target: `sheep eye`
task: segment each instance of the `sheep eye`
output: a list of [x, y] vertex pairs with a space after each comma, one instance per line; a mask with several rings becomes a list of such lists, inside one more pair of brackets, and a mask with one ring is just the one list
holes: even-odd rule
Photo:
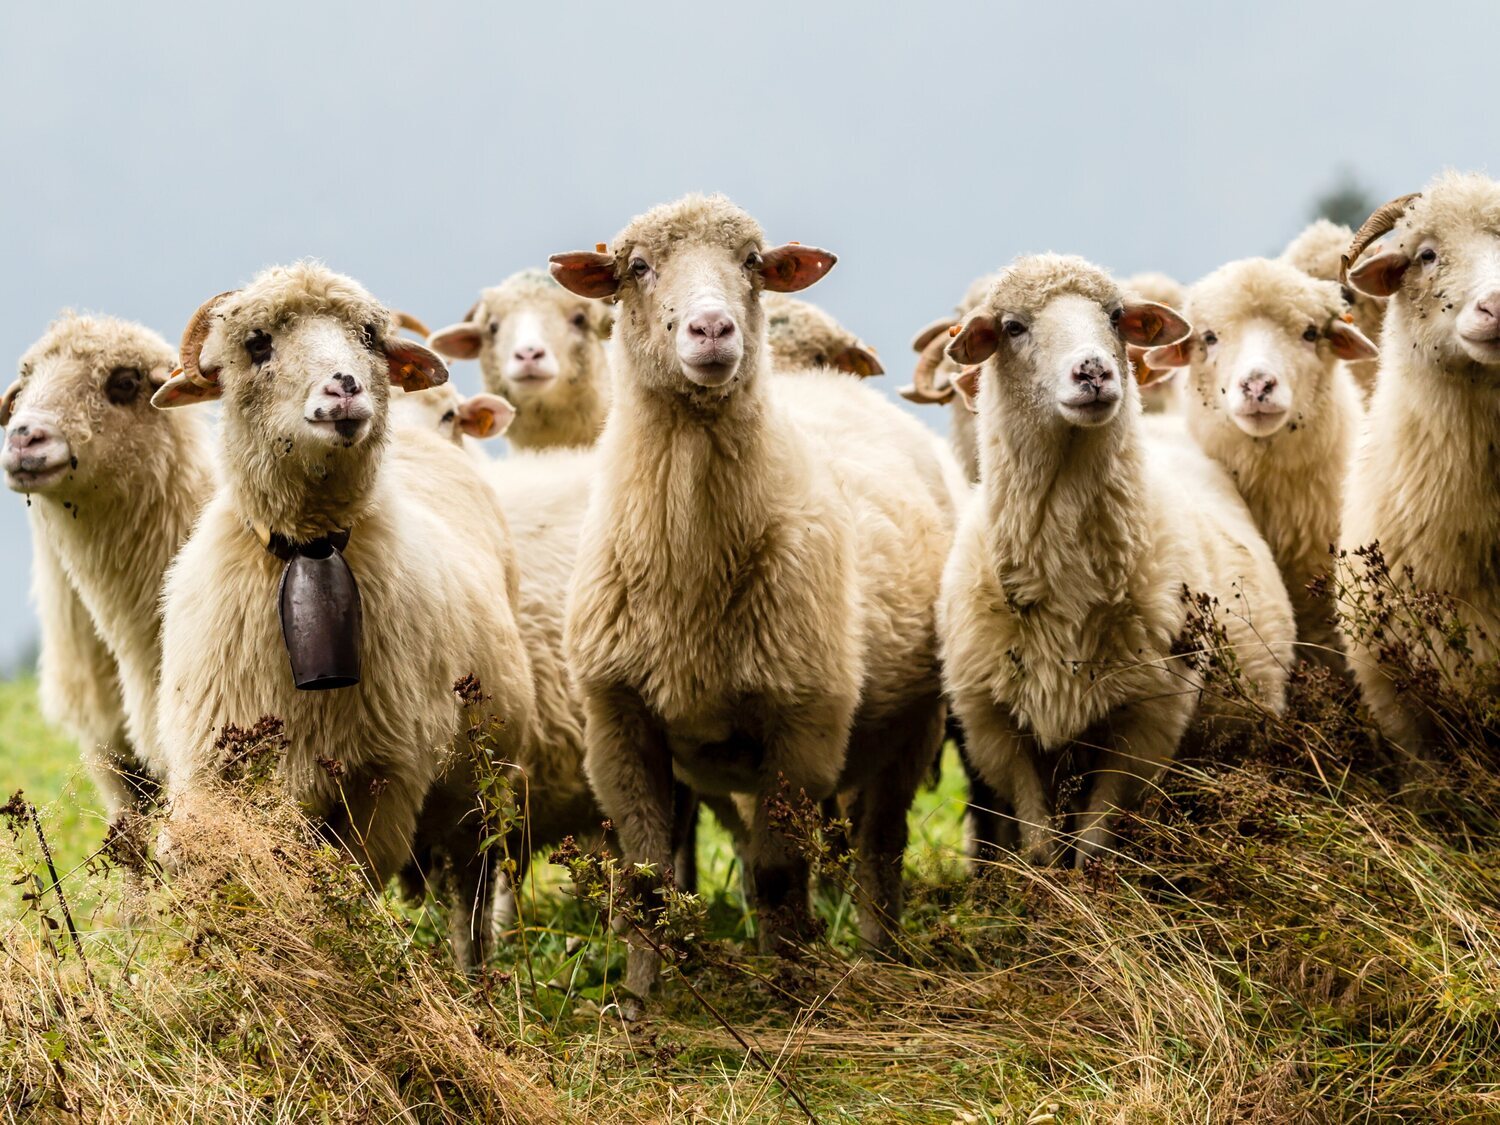
[[1355, 302], [1355, 294], [1353, 290], [1344, 285], [1341, 289], [1341, 294], [1345, 304], [1352, 306]]
[[362, 325], [361, 333], [363, 342], [366, 347], [371, 350], [375, 350], [379, 345], [379, 334], [375, 326], [371, 324]]
[[587, 316], [585, 312], [579, 311], [571, 319], [572, 326], [581, 330], [585, 328], [587, 323]]
[[142, 377], [138, 369], [132, 368], [117, 368], [111, 372], [106, 384], [106, 395], [110, 402], [117, 405], [125, 405], [137, 399], [142, 383]]
[[1303, 333], [1302, 337], [1305, 341], [1314, 342], [1318, 339], [1319, 333], [1315, 325], [1309, 325]]
[[245, 348], [252, 362], [258, 365], [267, 361], [271, 356], [273, 348], [271, 336], [263, 331], [256, 328], [245, 340]]
[[441, 418], [440, 423], [445, 425], [454, 421], [456, 417], [456, 411], [450, 408]]
[[751, 251], [747, 256], [744, 263], [744, 267], [749, 270], [759, 270], [763, 265], [763, 257], [758, 251]]
[[1218, 341], [1218, 337], [1213, 331], [1205, 331], [1202, 335], [1203, 343], [1207, 346], [1214, 346]]
[[1110, 322], [1112, 326], [1117, 326], [1121, 320], [1123, 315], [1123, 309], [1117, 308], [1110, 313]]
[[1022, 336], [1028, 331], [1027, 326], [1022, 322], [1016, 319], [1008, 319], [1003, 322], [1003, 329], [1009, 337], [1016, 338]]
[[500, 326], [498, 320], [493, 320], [489, 322], [488, 328], [491, 335], [497, 335]]
[[1425, 264], [1431, 264], [1435, 262], [1437, 258], [1435, 249], [1428, 247], [1420, 252], [1419, 259]]
[[637, 278], [644, 278], [650, 271], [650, 265], [642, 258], [636, 257], [631, 259], [629, 266], [631, 273]]

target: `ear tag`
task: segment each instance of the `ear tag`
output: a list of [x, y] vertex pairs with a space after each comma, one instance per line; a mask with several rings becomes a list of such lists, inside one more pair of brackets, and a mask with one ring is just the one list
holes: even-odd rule
[[348, 541], [347, 530], [304, 544], [293, 544], [273, 533], [266, 548], [285, 561], [278, 593], [279, 615], [295, 687], [308, 692], [350, 687], [360, 683], [361, 667], [362, 611], [358, 585], [341, 551]]

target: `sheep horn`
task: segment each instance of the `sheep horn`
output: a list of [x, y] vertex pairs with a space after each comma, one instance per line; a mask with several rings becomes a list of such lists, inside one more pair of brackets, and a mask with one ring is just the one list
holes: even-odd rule
[[202, 347], [211, 327], [211, 317], [219, 303], [238, 291], [225, 291], [208, 300], [195, 311], [184, 330], [179, 350], [181, 369], [189, 380], [203, 386], [217, 384], [218, 369], [203, 371], [199, 365]]
[[945, 355], [944, 349], [949, 340], [946, 333], [939, 331], [929, 339], [923, 348], [913, 373], [910, 394], [902, 393], [909, 401], [934, 404], [946, 403], [953, 397], [954, 391], [951, 385], [940, 389], [936, 383], [936, 372]]
[[410, 314], [400, 310], [392, 309], [391, 314], [398, 327], [410, 331], [424, 340], [431, 336], [431, 331], [421, 320]]
[[1419, 198], [1421, 193], [1411, 193], [1391, 200], [1375, 210], [1354, 235], [1348, 251], [1341, 256], [1339, 281], [1341, 285], [1348, 286], [1348, 272], [1371, 243], [1391, 231], [1410, 206], [1413, 201]]

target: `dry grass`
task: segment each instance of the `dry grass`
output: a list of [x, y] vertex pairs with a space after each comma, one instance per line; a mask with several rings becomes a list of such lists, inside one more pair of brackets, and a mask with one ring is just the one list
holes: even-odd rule
[[[756, 957], [730, 850], [718, 834], [704, 847], [705, 896], [672, 904], [670, 933], [681, 951], [646, 1022], [622, 1026], [611, 1007], [624, 950], [587, 902], [559, 893], [557, 868], [540, 867], [523, 900], [526, 923], [480, 982], [454, 975], [431, 904], [407, 908], [372, 890], [255, 776], [228, 791], [213, 826], [174, 840], [186, 865], [143, 897], [129, 928], [106, 925], [121, 901], [121, 873], [98, 861], [65, 874], [88, 967], [73, 948], [27, 818], [14, 821], [13, 867], [31, 896], [0, 934], [0, 1074], [7, 1120], [258, 1121], [794, 1121], [804, 1119], [788, 1087], [823, 1121], [1236, 1122], [1500, 1121], [1500, 785], [1496, 781], [1490, 669], [1463, 662], [1439, 640], [1433, 666], [1410, 669], [1453, 737], [1417, 762], [1377, 745], [1336, 676], [1299, 672], [1288, 714], [1256, 720], [1166, 776], [1144, 809], [1124, 820], [1118, 855], [1083, 872], [1040, 870], [1009, 859], [962, 878], [959, 780], [950, 755], [941, 785], [914, 809], [910, 905], [896, 962], [879, 964], [858, 953], [837, 865], [817, 899], [828, 937], [793, 961]], [[608, 856], [573, 854], [581, 896], [607, 898], [621, 874]], [[1219, 692], [1236, 699], [1234, 662], [1218, 653]], [[1443, 635], [1440, 603], [1423, 602], [1422, 628]], [[1392, 628], [1385, 602], [1375, 625]]]

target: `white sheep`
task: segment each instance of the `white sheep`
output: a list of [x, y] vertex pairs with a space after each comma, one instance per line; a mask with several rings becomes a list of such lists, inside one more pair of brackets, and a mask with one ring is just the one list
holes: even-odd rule
[[[503, 516], [472, 458], [438, 435], [388, 427], [390, 384], [415, 392], [447, 379], [442, 362], [422, 345], [395, 337], [387, 311], [356, 283], [314, 262], [265, 270], [243, 289], [213, 299], [194, 316], [181, 348], [182, 371], [154, 395], [160, 408], [221, 398], [222, 483], [171, 568], [166, 581], [158, 738], [167, 763], [166, 792], [174, 820], [193, 817], [196, 797], [214, 783], [222, 767], [214, 736], [229, 723], [245, 726], [268, 714], [283, 719], [289, 744], [279, 767], [288, 794], [325, 821], [330, 832], [382, 883], [416, 857], [427, 870], [447, 864], [455, 885], [453, 937], [461, 963], [473, 964], [473, 924], [488, 909], [471, 761], [460, 740], [467, 724], [453, 685], [472, 674], [488, 696], [481, 710], [498, 720], [495, 751], [514, 761], [530, 723], [533, 698], [530, 664], [512, 612], [517, 576]], [[278, 618], [278, 585], [300, 574], [330, 575], [342, 557], [358, 586], [358, 612], [332, 618], [328, 607], [352, 600], [336, 575], [325, 579], [332, 594], [309, 599], [325, 638], [345, 641], [358, 654], [360, 669], [334, 667], [336, 690], [298, 691], [288, 659], [299, 632]], [[295, 593], [283, 617], [295, 621], [301, 611]]]
[[[1068, 815], [1078, 862], [1110, 848], [1112, 814], [1133, 804], [1143, 784], [1173, 758], [1199, 705], [1201, 675], [1182, 648], [1192, 594], [1210, 596], [1249, 683], [1272, 710], [1283, 704], [1286, 675], [1282, 662], [1294, 634], [1291, 609], [1273, 559], [1227, 474], [1184, 440], [1145, 441], [1137, 391], [1125, 347], [1151, 347], [1187, 333], [1187, 323], [1162, 305], [1129, 301], [1105, 273], [1079, 258], [1044, 255], [1019, 259], [1004, 271], [948, 347], [953, 360], [970, 368], [958, 379], [961, 392], [979, 402], [981, 489], [963, 515], [943, 580], [939, 613], [945, 681], [975, 765], [1013, 811], [1023, 852], [1038, 863], [1062, 858], [1054, 816]], [[1062, 795], [1075, 782], [1082, 788], [1065, 802]]]
[[[1362, 294], [1388, 298], [1375, 390], [1345, 490], [1341, 546], [1352, 553], [1378, 542], [1398, 592], [1439, 591], [1451, 595], [1466, 626], [1473, 660], [1492, 667], [1500, 651], [1500, 508], [1495, 499], [1500, 413], [1495, 406], [1500, 366], [1500, 183], [1482, 175], [1449, 172], [1438, 177], [1419, 194], [1401, 197], [1379, 208], [1357, 233], [1346, 255], [1347, 283]], [[1344, 625], [1351, 668], [1378, 725], [1396, 743], [1418, 753], [1435, 731], [1416, 692], [1399, 690], [1400, 670], [1383, 665], [1379, 650], [1360, 645], [1361, 624], [1350, 620]], [[1421, 643], [1408, 627], [1393, 621], [1395, 634], [1375, 644]], [[1390, 238], [1367, 255], [1372, 243], [1387, 232]]]
[[[1354, 237], [1349, 228], [1326, 219], [1317, 219], [1293, 238], [1282, 252], [1281, 259], [1319, 280], [1337, 283], [1356, 327], [1368, 339], [1379, 347], [1386, 299], [1359, 292], [1342, 282], [1342, 258]], [[1349, 363], [1348, 368], [1360, 392], [1362, 403], [1367, 402], [1373, 390], [1379, 360], [1372, 358]]]
[[781, 293], [767, 292], [763, 299], [767, 325], [767, 340], [775, 368], [781, 370], [815, 367], [828, 367], [861, 377], [870, 377], [883, 374], [884, 370], [873, 350], [828, 313], [814, 304]]
[[1185, 312], [1197, 331], [1185, 340], [1145, 353], [1148, 368], [1189, 367], [1182, 407], [1188, 430], [1205, 452], [1229, 472], [1275, 555], [1295, 611], [1300, 655], [1319, 663], [1342, 667], [1333, 602], [1327, 582], [1339, 529], [1345, 475], [1364, 412], [1347, 365], [1375, 357], [1377, 348], [1351, 323], [1337, 283], [1316, 280], [1286, 261], [1255, 258], [1229, 263], [1192, 285]]
[[[1135, 370], [1143, 410], [1149, 414], [1175, 414], [1181, 410], [1183, 380], [1174, 377], [1174, 371], [1154, 372], [1145, 365], [1145, 349], [1131, 347], [1129, 351], [1129, 358]], [[1167, 275], [1157, 272], [1145, 272], [1128, 277], [1120, 283], [1125, 292], [1137, 299], [1157, 303], [1178, 312], [1184, 311], [1187, 292], [1183, 285]]]
[[45, 714], [79, 741], [110, 819], [142, 804], [162, 770], [151, 750], [160, 644], [158, 600], [167, 563], [186, 537], [213, 480], [208, 430], [200, 418], [163, 416], [148, 405], [153, 390], [164, 383], [175, 363], [174, 349], [160, 336], [141, 325], [109, 317], [63, 314], [21, 358], [19, 378], [0, 404], [0, 423], [8, 427], [2, 461], [9, 487], [27, 496], [33, 546], [33, 590], [41, 625], [40, 691]]
[[515, 416], [515, 408], [501, 396], [484, 391], [465, 398], [449, 382], [426, 390], [405, 392], [393, 388], [391, 404], [392, 419], [395, 425], [434, 432], [451, 442], [478, 452], [466, 439], [480, 441], [504, 435]]
[[612, 309], [597, 302], [582, 300], [556, 284], [544, 271], [526, 270], [512, 276], [499, 285], [484, 290], [461, 322], [439, 330], [428, 341], [435, 351], [450, 359], [479, 359], [485, 389], [512, 402], [517, 413], [506, 435], [514, 449], [590, 446], [595, 442], [609, 408], [611, 381], [605, 343], [611, 333]]
[[[598, 449], [599, 466], [569, 598], [565, 639], [569, 663], [584, 698], [588, 774], [621, 839], [624, 859], [660, 876], [670, 867], [673, 773], [724, 811], [732, 804], [764, 944], [770, 949], [808, 926], [808, 865], [768, 805], [783, 792], [820, 801], [839, 791], [852, 799], [864, 940], [883, 947], [900, 915], [907, 807], [940, 742], [944, 717], [931, 612], [954, 515], [938, 447], [924, 428], [853, 378], [828, 371], [779, 376], [767, 369], [762, 291], [793, 292], [815, 282], [835, 261], [831, 254], [795, 243], [767, 249], [759, 225], [723, 197], [691, 196], [638, 217], [613, 241], [613, 251], [555, 255], [553, 272], [572, 292], [618, 301], [615, 403]], [[650, 990], [659, 968], [651, 950], [632, 944], [625, 983], [638, 997]]]
[[955, 309], [954, 315], [937, 319], [918, 332], [911, 342], [912, 350], [920, 354], [911, 383], [897, 391], [903, 398], [917, 404], [951, 405], [949, 439], [958, 462], [969, 482], [977, 484], [979, 477], [979, 458], [976, 423], [973, 415], [964, 405], [953, 383], [962, 369], [947, 356], [948, 333], [957, 326], [968, 311], [981, 300], [995, 279], [995, 275], [985, 275], [971, 282]]

